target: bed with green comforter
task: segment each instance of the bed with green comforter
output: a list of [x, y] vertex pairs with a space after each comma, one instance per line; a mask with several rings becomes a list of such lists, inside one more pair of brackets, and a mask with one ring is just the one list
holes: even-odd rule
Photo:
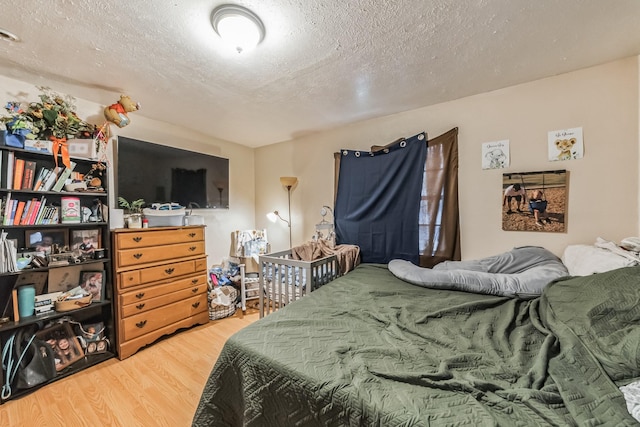
[[619, 386], [640, 378], [640, 267], [630, 267], [599, 274], [556, 281], [546, 287], [541, 297], [527, 300], [413, 286], [394, 277], [385, 266], [366, 264], [236, 333], [227, 341], [204, 389], [193, 422], [193, 426], [458, 426], [639, 425], [628, 413]]

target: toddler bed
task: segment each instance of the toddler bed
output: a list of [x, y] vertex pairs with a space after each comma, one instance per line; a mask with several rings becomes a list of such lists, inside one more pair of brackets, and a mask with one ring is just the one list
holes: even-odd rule
[[458, 425], [491, 426], [605, 425], [629, 426], [638, 424], [629, 414], [620, 388], [640, 378], [640, 267], [628, 267], [588, 276], [564, 278], [550, 283], [539, 297], [526, 299], [415, 286], [397, 278], [383, 265], [363, 264], [297, 301], [239, 331], [227, 341], [204, 388], [193, 421], [194, 426], [316, 426], [339, 425], [394, 426]]

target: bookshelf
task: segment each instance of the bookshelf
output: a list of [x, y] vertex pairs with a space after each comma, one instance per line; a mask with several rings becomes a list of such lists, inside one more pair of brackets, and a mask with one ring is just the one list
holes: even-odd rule
[[[0, 341], [3, 345], [11, 335], [19, 329], [41, 329], [65, 316], [82, 325], [103, 323], [106, 340], [115, 344], [115, 328], [113, 320], [112, 289], [108, 211], [108, 169], [100, 167], [102, 185], [73, 191], [67, 185], [72, 179], [81, 180], [99, 161], [76, 157], [71, 158], [70, 169], [64, 166], [60, 156], [57, 163], [51, 153], [0, 145], [0, 220], [2, 230], [18, 249], [16, 257], [34, 260], [27, 267], [17, 271], [8, 271], [5, 265], [0, 266]], [[102, 272], [103, 279], [100, 297], [87, 306], [66, 312], [51, 310], [25, 317], [20, 316], [17, 307], [17, 288], [22, 285], [34, 283], [39, 296], [43, 298], [48, 294], [79, 285], [82, 273]], [[115, 356], [114, 345], [108, 351], [95, 354], [89, 354], [58, 372], [51, 382], [68, 376]], [[0, 399], [0, 403], [33, 392], [45, 383], [32, 388], [14, 390], [8, 399]], [[80, 246], [86, 236], [91, 236], [95, 248], [103, 251], [82, 252]], [[5, 382], [5, 372], [0, 369], [0, 381]], [[71, 252], [81, 256], [66, 257]], [[0, 143], [4, 140], [0, 131]]]

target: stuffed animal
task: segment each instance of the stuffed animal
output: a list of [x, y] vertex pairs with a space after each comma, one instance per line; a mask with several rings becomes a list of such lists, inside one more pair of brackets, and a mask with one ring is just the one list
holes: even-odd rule
[[577, 141], [575, 137], [570, 139], [559, 139], [555, 141], [556, 147], [560, 153], [557, 155], [557, 160], [572, 160], [572, 154], [571, 150], [573, 146]]
[[106, 119], [121, 128], [124, 127], [130, 123], [127, 113], [139, 110], [141, 105], [133, 100], [128, 96], [122, 94], [118, 102], [105, 108], [104, 113]]

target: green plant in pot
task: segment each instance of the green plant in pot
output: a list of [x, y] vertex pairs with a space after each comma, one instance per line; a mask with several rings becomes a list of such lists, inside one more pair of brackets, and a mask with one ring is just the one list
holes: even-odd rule
[[142, 209], [145, 204], [144, 199], [140, 199], [134, 200], [130, 202], [122, 197], [118, 197], [119, 206], [125, 210], [125, 220], [128, 228], [142, 228]]

